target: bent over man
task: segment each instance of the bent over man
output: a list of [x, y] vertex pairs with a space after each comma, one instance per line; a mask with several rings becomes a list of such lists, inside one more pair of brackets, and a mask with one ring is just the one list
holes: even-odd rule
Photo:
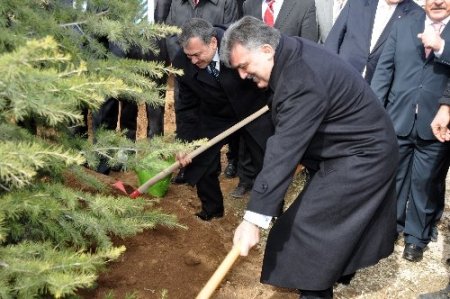
[[[247, 255], [249, 249], [259, 241], [259, 227], [267, 228], [272, 217], [278, 217], [268, 237], [263, 265], [261, 281], [277, 286], [300, 289], [301, 298], [333, 298], [333, 283], [347, 280], [359, 269], [373, 264], [392, 253], [396, 236], [395, 205], [395, 172], [398, 155], [395, 134], [390, 120], [368, 85], [355, 70], [333, 54], [304, 39], [283, 36], [275, 29], [252, 17], [245, 17], [225, 31], [220, 54], [225, 64], [237, 69], [242, 79], [252, 79], [260, 89], [268, 89], [272, 95], [269, 102], [276, 131], [267, 141], [263, 167], [255, 181], [244, 220], [235, 231], [234, 242], [240, 246], [242, 255]], [[311, 178], [300, 195], [286, 211], [282, 212], [284, 196], [299, 162], [311, 172]]]

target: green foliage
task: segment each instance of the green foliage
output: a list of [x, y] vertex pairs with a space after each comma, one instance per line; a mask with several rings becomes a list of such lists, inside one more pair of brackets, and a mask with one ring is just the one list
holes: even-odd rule
[[105, 261], [117, 259], [125, 250], [123, 246], [115, 248], [111, 247], [104, 250], [99, 250], [94, 254], [87, 253], [82, 251], [76, 251], [61, 249], [56, 247], [49, 242], [20, 242], [22, 243], [9, 245], [0, 248], [1, 269], [0, 274], [0, 292], [1, 298], [33, 298], [40, 294], [51, 293], [55, 298], [59, 298], [69, 294], [74, 294], [77, 288], [81, 286], [87, 287], [92, 286], [96, 279], [98, 270], [104, 266]]
[[[156, 51], [156, 39], [177, 32], [178, 28], [135, 22], [140, 0], [89, 0], [87, 8], [83, 5], [87, 1], [76, 1], [75, 7], [65, 5], [59, 0], [0, 1], [0, 244], [0, 298], [40, 298], [76, 296], [76, 289], [93, 286], [98, 274], [109, 261], [117, 259], [126, 248], [114, 246], [110, 237], [127, 237], [159, 225], [180, 228], [175, 217], [154, 209], [149, 201], [85, 193], [68, 188], [63, 184], [65, 172], [70, 171], [82, 183], [99, 191], [107, 190], [106, 186], [83, 171], [82, 165], [96, 165], [99, 155], [109, 159], [111, 164], [134, 165], [146, 153], [153, 152], [151, 143], [133, 143], [112, 132], [99, 137], [95, 146], [68, 134], [71, 126], [83, 124], [83, 109], [95, 110], [109, 97], [124, 97], [133, 101], [155, 105], [162, 104], [159, 94], [160, 88], [152, 80], [175, 70], [160, 63], [122, 59], [113, 56], [108, 50], [108, 39], [126, 52], [133, 47], [140, 47], [143, 52]], [[181, 149], [182, 144], [177, 143], [172, 147], [162, 141], [156, 148], [158, 155], [168, 155], [168, 149]]]
[[169, 160], [173, 159], [178, 152], [189, 152], [206, 143], [207, 139], [202, 139], [189, 143], [176, 140], [174, 135], [158, 136], [151, 139], [144, 139], [133, 142], [123, 138], [116, 133], [109, 130], [99, 130], [96, 135], [96, 144], [86, 142], [80, 143], [80, 140], [69, 139], [67, 142], [78, 145], [88, 165], [94, 168], [99, 164], [99, 157], [103, 157], [107, 159], [109, 165], [113, 167], [120, 167], [124, 170], [135, 169], [138, 167], [143, 168], [149, 168], [145, 161]]

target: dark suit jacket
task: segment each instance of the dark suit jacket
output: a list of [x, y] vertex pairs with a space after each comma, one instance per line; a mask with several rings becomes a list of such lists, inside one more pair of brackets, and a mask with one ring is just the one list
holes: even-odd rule
[[[212, 138], [252, 113], [263, 107], [267, 101], [267, 93], [257, 88], [253, 81], [241, 79], [237, 71], [229, 68], [222, 64], [220, 68], [219, 83], [204, 69], [200, 69], [191, 62], [181, 49], [173, 62], [173, 66], [184, 71], [183, 76], [177, 76], [177, 82], [179, 86], [179, 98], [176, 106], [177, 128], [177, 136], [183, 140], [191, 141], [202, 138]], [[250, 134], [243, 134], [245, 138], [250, 137], [258, 144], [263, 153], [267, 139], [273, 132], [273, 127], [270, 116], [267, 112], [249, 124], [244, 129]], [[194, 185], [202, 173], [202, 169], [208, 165], [226, 141], [207, 151], [202, 155], [196, 158], [186, 173], [188, 182]], [[223, 29], [217, 28], [219, 43], [223, 34]]]
[[[425, 140], [435, 140], [430, 125], [439, 107], [439, 101], [446, 87], [449, 74], [448, 66], [435, 62], [433, 53], [425, 59], [425, 51], [421, 40], [417, 38], [417, 34], [424, 31], [425, 13], [420, 14], [408, 16], [397, 22], [392, 29], [381, 56], [372, 81], [372, 87], [380, 101], [383, 103], [393, 122], [397, 135], [404, 137], [409, 135], [415, 123], [419, 137]], [[447, 25], [440, 35], [447, 41], [450, 37], [450, 26]]]
[[[297, 36], [306, 38], [314, 41], [318, 41], [318, 27], [316, 19], [316, 12], [314, 0], [304, 0], [300, 1], [296, 0], [284, 0], [283, 4], [275, 22], [274, 27], [278, 29], [283, 33], [290, 36]], [[262, 0], [245, 0], [243, 7], [243, 14], [255, 17], [261, 20], [262, 18]]]
[[395, 21], [413, 12], [421, 12], [422, 10], [418, 5], [411, 0], [405, 0], [398, 5], [394, 13], [371, 52], [369, 52], [371, 41], [372, 30], [377, 6], [379, 0], [348, 0], [332, 28], [325, 42], [325, 47], [336, 53], [342, 58], [353, 66], [358, 72], [362, 73], [366, 65], [367, 67], [365, 78], [370, 83], [378, 61], [383, 49], [384, 44]]
[[[258, 175], [253, 186], [248, 209], [261, 214], [279, 216], [268, 238], [261, 279], [264, 282], [283, 287], [312, 290], [328, 289], [341, 275], [353, 273], [358, 269], [375, 263], [392, 252], [396, 231], [395, 206], [396, 202], [394, 182], [398, 155], [397, 143], [391, 121], [366, 82], [353, 68], [321, 46], [303, 39], [283, 36], [276, 50], [274, 65], [270, 76], [269, 87], [273, 94], [271, 109], [276, 131], [267, 141], [263, 170]], [[315, 171], [309, 182], [296, 201], [280, 216], [284, 196], [299, 162]]]
[[450, 80], [447, 81], [447, 86], [443, 93], [442, 97], [439, 102], [441, 104], [450, 105]]
[[[230, 24], [239, 18], [238, 5], [236, 0], [201, 0], [197, 6], [193, 5], [193, 0], [172, 0], [169, 13], [166, 20], [165, 24], [173, 25], [181, 27], [184, 23], [192, 18], [202, 18], [214, 25]], [[172, 62], [179, 48], [176, 36], [167, 37], [167, 49], [170, 60]]]

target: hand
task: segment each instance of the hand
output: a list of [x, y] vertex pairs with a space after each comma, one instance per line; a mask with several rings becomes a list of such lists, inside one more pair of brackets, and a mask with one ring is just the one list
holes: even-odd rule
[[450, 119], [450, 106], [446, 105], [441, 105], [436, 115], [431, 124], [431, 126], [434, 136], [441, 142], [450, 141], [450, 132], [447, 126], [449, 125]]
[[437, 51], [436, 52], [440, 51], [443, 45], [443, 40], [440, 36], [438, 32], [435, 31], [432, 27], [428, 26], [427, 26], [424, 31], [423, 33], [419, 33], [417, 36], [422, 42], [424, 46], [424, 47], [429, 48], [433, 51]]
[[250, 249], [254, 246], [259, 243], [259, 227], [245, 220], [237, 227], [235, 232], [233, 240], [234, 246], [239, 245], [240, 249], [240, 256], [247, 256]]
[[176, 159], [180, 164], [183, 167], [187, 166], [188, 164], [192, 163], [192, 159], [188, 154], [180, 152], [176, 154]]

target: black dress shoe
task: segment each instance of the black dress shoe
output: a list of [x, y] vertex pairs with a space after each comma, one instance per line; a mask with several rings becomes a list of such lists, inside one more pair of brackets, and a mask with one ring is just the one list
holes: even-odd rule
[[437, 242], [438, 238], [438, 234], [439, 234], [437, 225], [433, 225], [431, 229], [431, 241], [433, 242]]
[[185, 168], [180, 168], [179, 172], [178, 173], [171, 181], [176, 184], [184, 184], [186, 183], [185, 176]]
[[230, 197], [231, 196], [235, 198], [243, 198], [245, 194], [249, 192], [252, 188], [253, 187], [245, 184], [238, 184], [238, 186], [230, 193]]
[[225, 177], [229, 178], [233, 178], [236, 177], [237, 173], [237, 164], [233, 162], [229, 162], [226, 168], [225, 167], [224, 173]]
[[223, 217], [224, 213], [223, 211], [209, 214], [206, 211], [202, 210], [201, 211], [196, 213], [195, 215], [199, 218], [204, 221], [209, 221], [214, 218], [219, 218]]
[[407, 260], [412, 262], [416, 262], [420, 261], [423, 257], [423, 249], [414, 244], [408, 243], [406, 243], [403, 253], [403, 258]]

